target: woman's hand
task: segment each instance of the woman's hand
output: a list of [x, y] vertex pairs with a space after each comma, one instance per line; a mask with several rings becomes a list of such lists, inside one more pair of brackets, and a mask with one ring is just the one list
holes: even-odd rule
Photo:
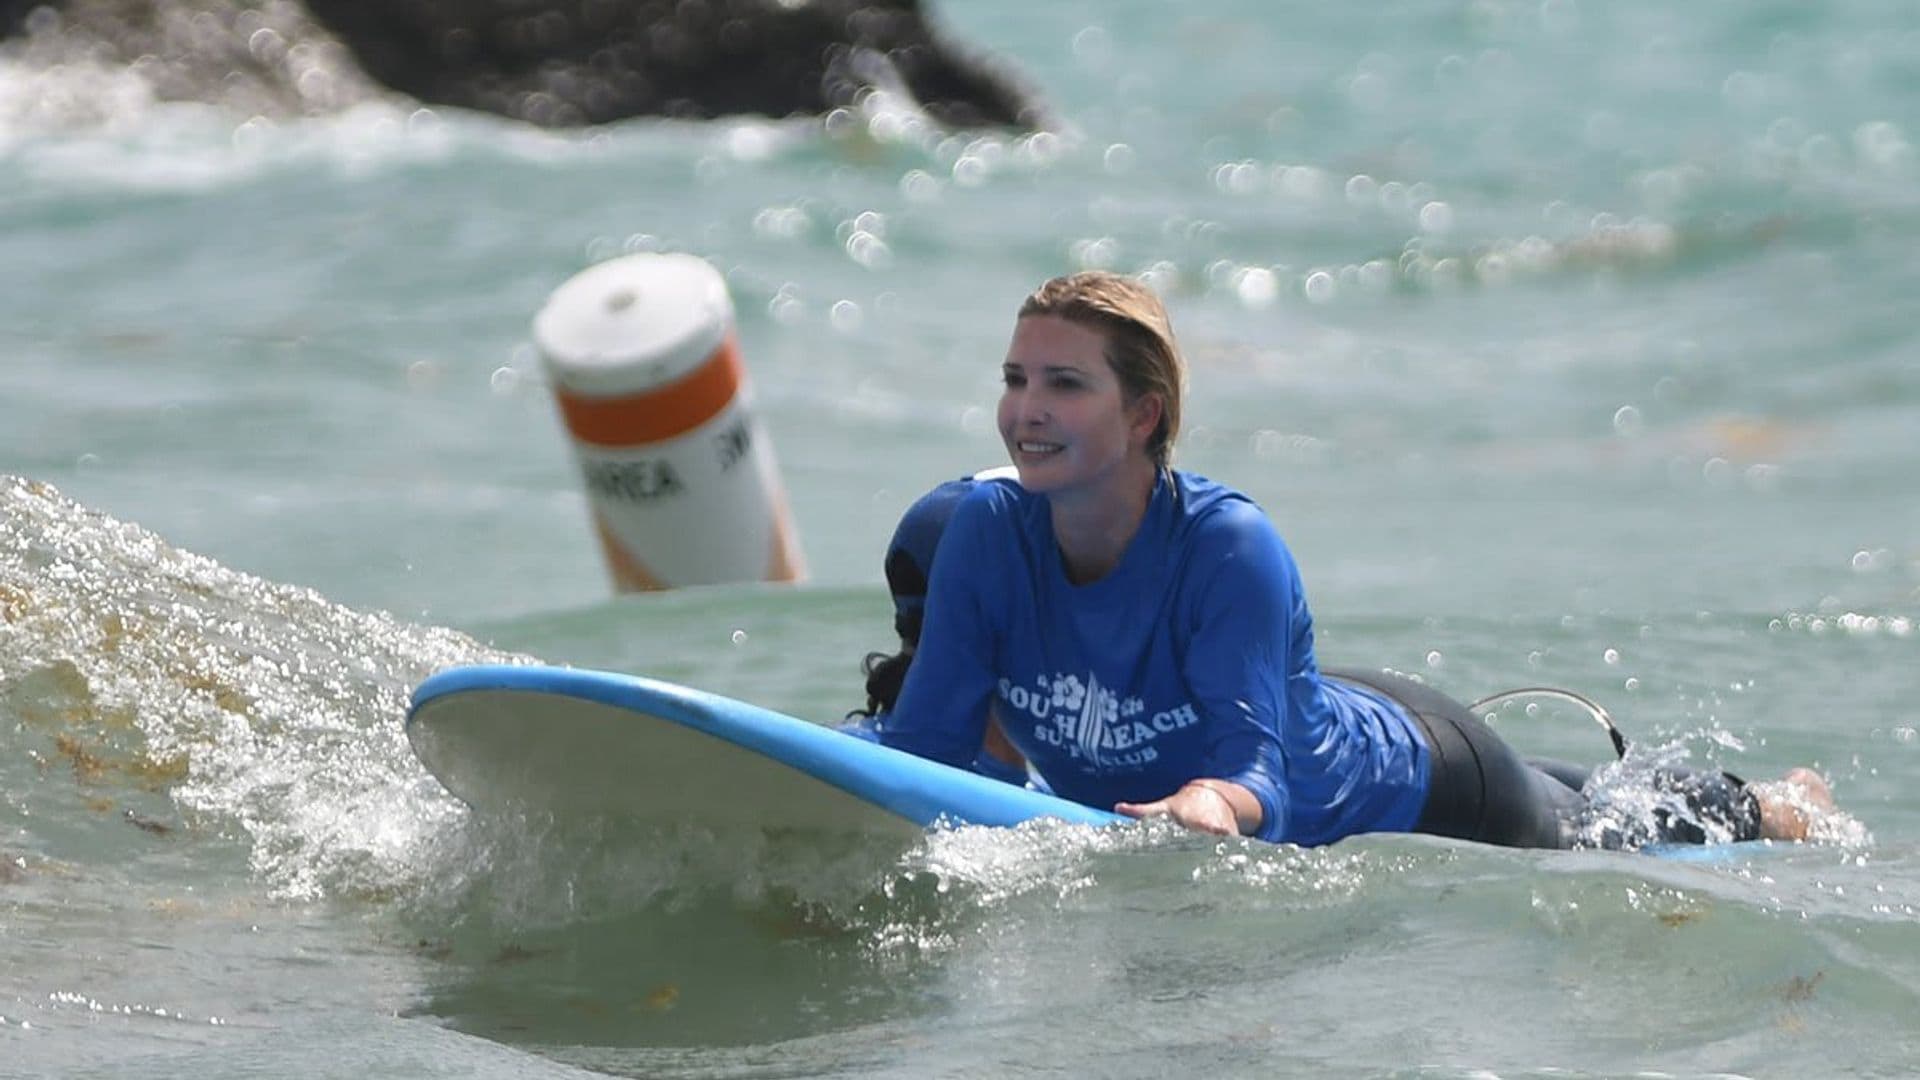
[[1215, 835], [1237, 835], [1251, 832], [1258, 828], [1262, 812], [1256, 797], [1244, 786], [1221, 780], [1201, 779], [1189, 782], [1167, 797], [1143, 804], [1120, 803], [1115, 806], [1115, 812], [1135, 818], [1169, 817], [1184, 828]]

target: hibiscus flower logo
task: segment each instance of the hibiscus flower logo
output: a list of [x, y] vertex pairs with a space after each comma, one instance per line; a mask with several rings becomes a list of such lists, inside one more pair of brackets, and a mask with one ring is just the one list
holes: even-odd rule
[[1086, 698], [1086, 688], [1075, 675], [1059, 675], [1053, 680], [1051, 702], [1054, 710], [1072, 713], [1078, 713], [1082, 708]]

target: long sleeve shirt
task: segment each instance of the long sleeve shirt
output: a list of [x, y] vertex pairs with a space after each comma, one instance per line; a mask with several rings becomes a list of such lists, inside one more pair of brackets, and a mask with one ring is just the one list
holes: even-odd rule
[[965, 768], [980, 746], [989, 707], [1055, 794], [1099, 808], [1163, 798], [1197, 777], [1219, 778], [1243, 785], [1259, 799], [1263, 814], [1259, 838], [1319, 845], [1360, 832], [1410, 830], [1426, 799], [1429, 767], [1424, 741], [1403, 709], [1383, 696], [1320, 676], [1314, 656], [1312, 621], [1295, 561], [1262, 509], [1237, 492], [1192, 474], [1162, 471], [1140, 526], [1112, 572], [1079, 586], [1066, 578], [1047, 499], [1009, 483], [980, 483], [954, 511], [931, 576], [922, 637], [897, 705], [879, 725], [883, 743]]

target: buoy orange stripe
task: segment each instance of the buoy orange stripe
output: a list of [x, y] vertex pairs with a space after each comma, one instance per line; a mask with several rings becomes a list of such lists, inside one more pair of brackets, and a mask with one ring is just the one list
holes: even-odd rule
[[599, 446], [616, 448], [644, 446], [673, 438], [697, 428], [718, 414], [735, 396], [746, 378], [735, 339], [730, 334], [701, 366], [674, 383], [639, 393], [609, 398], [586, 398], [557, 385], [555, 392], [565, 425], [577, 440]]
[[623, 592], [661, 591], [670, 587], [641, 562], [622, 542], [604, 516], [596, 510], [591, 517], [617, 590]]
[[806, 568], [797, 543], [783, 496], [777, 493], [774, 497], [775, 518], [773, 522], [770, 557], [766, 580], [773, 582], [800, 582], [806, 577]]

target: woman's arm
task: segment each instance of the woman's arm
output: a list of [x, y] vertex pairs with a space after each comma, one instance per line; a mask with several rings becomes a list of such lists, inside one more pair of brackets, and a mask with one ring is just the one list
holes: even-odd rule
[[1294, 561], [1264, 512], [1252, 502], [1236, 500], [1215, 509], [1197, 528], [1188, 565], [1192, 575], [1176, 617], [1186, 620], [1187, 641], [1182, 674], [1209, 729], [1209, 746], [1193, 780], [1165, 800], [1176, 819], [1184, 811], [1211, 823], [1231, 805], [1236, 831], [1273, 841], [1284, 839], [1291, 809], [1281, 732], [1287, 719], [1289, 680], [1301, 641], [1310, 641], [1309, 622]]

